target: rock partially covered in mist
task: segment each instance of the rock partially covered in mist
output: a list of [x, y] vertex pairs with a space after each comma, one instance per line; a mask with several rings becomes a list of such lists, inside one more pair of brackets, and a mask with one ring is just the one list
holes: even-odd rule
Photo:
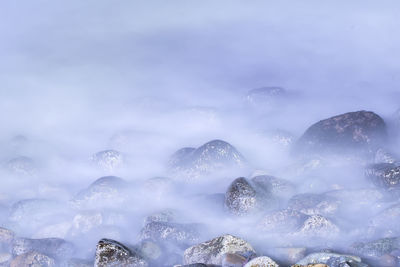
[[242, 155], [230, 144], [221, 140], [213, 140], [203, 145], [196, 149], [192, 148], [184, 148], [179, 150], [174, 154], [172, 156], [168, 164], [171, 171], [180, 177], [188, 179], [194, 179], [206, 175], [221, 171], [226, 171], [232, 168], [241, 168], [246, 165], [246, 161]]
[[302, 226], [298, 231], [292, 234], [308, 237], [331, 238], [335, 237], [339, 234], [340, 230], [339, 227], [326, 217], [319, 215], [312, 215], [305, 220]]
[[350, 249], [352, 253], [368, 258], [377, 260], [381, 257], [394, 251], [400, 249], [400, 238], [396, 237], [394, 238], [384, 238], [368, 242], [358, 242], [353, 244]]
[[383, 232], [383, 233], [387, 232], [391, 233], [391, 235], [395, 234], [400, 235], [400, 223], [399, 225], [400, 217], [400, 204], [398, 203], [397, 203], [385, 209], [371, 218], [370, 222], [370, 226], [373, 227], [374, 230], [379, 233]]
[[260, 256], [262, 257], [257, 257], [251, 260], [243, 266], [246, 267], [279, 267], [279, 266], [275, 261], [270, 258], [266, 256]]
[[0, 227], [0, 251], [9, 251], [9, 249], [10, 249], [15, 236], [15, 233], [12, 231], [8, 229]]
[[277, 247], [275, 248], [270, 248], [266, 250], [268, 256], [269, 255], [273, 255], [274, 259], [275, 259], [285, 265], [293, 264], [305, 257], [307, 248], [301, 247]]
[[300, 229], [303, 224], [305, 220], [309, 218], [309, 216], [305, 214], [295, 210], [289, 209], [280, 210], [271, 212], [263, 216], [263, 217], [258, 225], [259, 229], [266, 232], [277, 233], [286, 233], [296, 231]]
[[247, 180], [246, 178], [241, 177], [234, 180], [228, 188], [225, 197], [225, 204], [230, 212], [236, 215], [244, 215], [253, 212], [257, 207], [259, 205], [258, 200], [257, 192]]
[[399, 162], [399, 157], [393, 153], [390, 152], [384, 149], [381, 148], [376, 151], [374, 161], [376, 163], [389, 163], [393, 164], [394, 163]]
[[328, 196], [321, 194], [306, 193], [300, 194], [294, 196], [289, 200], [288, 207], [289, 209], [296, 210], [308, 215], [318, 215], [318, 214], [327, 216], [335, 214], [338, 208], [339, 203], [338, 200], [333, 197]]
[[47, 255], [57, 259], [63, 258], [71, 256], [74, 251], [74, 246], [70, 243], [63, 239], [57, 238], [31, 239], [29, 238], [16, 238], [13, 243], [12, 250], [12, 254], [16, 256], [32, 251], [35, 251], [45, 255]]
[[222, 263], [224, 254], [229, 253], [241, 255], [250, 258], [255, 254], [255, 252], [251, 245], [244, 240], [240, 238], [230, 235], [224, 235], [205, 242], [191, 247], [185, 250], [184, 255], [184, 264], [193, 264], [197, 263], [222, 265]]
[[304, 258], [296, 263], [297, 264], [293, 266], [307, 266], [313, 264], [326, 264], [330, 267], [345, 267], [352, 266], [363, 267], [367, 267], [367, 265], [361, 263], [361, 259], [360, 258], [356, 256], [333, 253], [317, 252], [319, 253], [313, 253], [308, 255]]
[[17, 175], [33, 175], [36, 173], [36, 169], [34, 161], [31, 158], [23, 156], [19, 156], [8, 161], [4, 164], [5, 169]]
[[169, 242], [176, 245], [184, 247], [194, 244], [200, 240], [201, 225], [197, 224], [182, 224], [169, 222], [155, 221], [150, 221], [145, 225], [141, 231], [140, 235], [140, 239], [144, 240], [148, 239], [156, 241]]
[[389, 163], [381, 163], [375, 164], [370, 165], [366, 168], [365, 173], [366, 178], [370, 180], [375, 185], [380, 188], [394, 192], [398, 191], [400, 188], [400, 165]]
[[52, 258], [48, 256], [35, 251], [31, 251], [26, 253], [19, 255], [12, 260], [10, 264], [10, 267], [33, 266], [31, 267], [53, 267], [57, 266], [55, 259]]
[[176, 215], [177, 212], [173, 210], [165, 210], [151, 214], [146, 217], [144, 221], [144, 225], [148, 224], [152, 222], [164, 222], [168, 223], [173, 222], [175, 221]]
[[323, 154], [328, 153], [341, 154], [354, 153], [367, 154], [386, 141], [387, 137], [386, 126], [384, 120], [379, 116], [373, 112], [365, 111], [358, 111], [356, 112], [351, 112], [335, 116], [318, 122], [309, 127], [303, 135], [297, 142], [295, 148], [296, 152], [308, 154], [309, 153]]
[[98, 243], [96, 248], [95, 261], [94, 267], [120, 266], [135, 267], [147, 267], [148, 263], [137, 253], [131, 250], [124, 245], [114, 240], [106, 239], [101, 239]]
[[268, 175], [257, 175], [252, 178], [251, 181], [258, 190], [262, 190], [266, 194], [279, 198], [283, 198], [287, 197], [291, 195], [295, 192], [295, 185], [289, 181], [284, 179]]
[[109, 206], [119, 206], [125, 201], [127, 196], [125, 192], [128, 186], [127, 182], [121, 178], [114, 176], [106, 176], [98, 179], [94, 182], [87, 188], [79, 192], [74, 199], [74, 203], [80, 206], [98, 207]]
[[115, 150], [106, 150], [98, 152], [91, 156], [90, 160], [102, 169], [106, 171], [113, 171], [118, 168], [123, 166], [124, 162], [124, 158], [122, 154], [119, 152]]

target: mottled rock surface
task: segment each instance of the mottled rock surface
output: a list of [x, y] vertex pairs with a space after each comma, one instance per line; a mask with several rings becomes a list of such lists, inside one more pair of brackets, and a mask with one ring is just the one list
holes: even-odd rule
[[279, 267], [279, 265], [274, 261], [270, 258], [266, 256], [261, 256], [263, 257], [257, 257], [253, 259], [244, 265], [244, 267]]
[[52, 258], [46, 255], [33, 251], [22, 254], [20, 255], [19, 255], [12, 260], [10, 264], [10, 267], [19, 267], [23, 266], [36, 267], [53, 267], [57, 266], [55, 259]]

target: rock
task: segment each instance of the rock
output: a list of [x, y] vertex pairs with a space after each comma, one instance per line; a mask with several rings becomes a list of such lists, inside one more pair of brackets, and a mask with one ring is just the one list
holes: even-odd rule
[[370, 180], [376, 186], [383, 189], [391, 191], [397, 191], [400, 187], [400, 165], [389, 163], [381, 163], [375, 164], [370, 165], [366, 168], [365, 173], [366, 178]]
[[50, 256], [56, 259], [64, 258], [72, 255], [74, 248], [72, 244], [62, 239], [58, 238], [31, 239], [27, 238], [16, 238], [13, 243], [12, 250], [12, 254], [17, 256], [31, 251], [35, 251], [42, 254]]
[[288, 207], [290, 209], [296, 210], [308, 215], [322, 215], [327, 216], [334, 215], [338, 209], [339, 203], [335, 198], [328, 196], [320, 194], [304, 193], [306, 194], [299, 194], [294, 196], [289, 200]]
[[[318, 253], [313, 253], [308, 255], [304, 258], [298, 262], [297, 262], [295, 266], [299, 265], [303, 265], [306, 266], [310, 264], [327, 264], [331, 267], [342, 267], [340, 264], [344, 263], [350, 263], [354, 264], [361, 263], [361, 259], [359, 257], [350, 255], [345, 255], [334, 253], [330, 253], [320, 252]], [[340, 263], [339, 265], [329, 265], [328, 262], [331, 263], [338, 258], [340, 262]], [[357, 266], [359, 265], [355, 265], [353, 266]], [[349, 265], [352, 266], [354, 265]]]
[[61, 264], [61, 267], [93, 267], [94, 264], [93, 261], [82, 259], [73, 258], [66, 261]]
[[244, 267], [279, 267], [279, 265], [270, 258], [266, 256], [261, 256], [263, 257], [257, 257], [253, 259], [244, 265]]
[[374, 162], [377, 163], [388, 163], [392, 164], [398, 162], [398, 157], [395, 155], [381, 148], [376, 151], [375, 156]]
[[194, 244], [199, 241], [200, 235], [200, 225], [196, 224], [182, 224], [166, 222], [159, 222], [154, 221], [147, 223], [141, 231], [140, 236], [140, 240], [150, 239], [156, 241], [163, 241], [170, 242], [179, 246], [188, 247], [186, 246]]
[[66, 206], [61, 203], [55, 201], [44, 199], [26, 199], [17, 202], [12, 205], [9, 218], [10, 222], [14, 224], [14, 227], [20, 228], [26, 231], [35, 231], [39, 228], [47, 225], [50, 221], [54, 222], [61, 221], [65, 220], [68, 214], [68, 210]]
[[96, 248], [95, 261], [94, 267], [118, 266], [141, 267], [147, 267], [148, 263], [139, 255], [124, 245], [116, 241], [108, 239], [101, 239], [98, 243]]
[[228, 253], [242, 255], [255, 254], [255, 252], [251, 245], [242, 239], [231, 235], [224, 235], [194, 246], [190, 247], [184, 251], [184, 264], [192, 264], [196, 263], [211, 264], [221, 265], [223, 258], [224, 254]]
[[318, 122], [309, 127], [297, 142], [295, 150], [300, 153], [324, 154], [328, 153], [341, 154], [355, 153], [366, 154], [370, 153], [375, 147], [378, 147], [387, 140], [386, 126], [384, 120], [375, 113], [367, 111], [358, 111], [356, 112], [351, 112], [335, 116]]
[[400, 238], [383, 238], [376, 240], [372, 241], [363, 243], [363, 242], [354, 243], [351, 247], [350, 249], [352, 253], [359, 255], [363, 257], [374, 259], [378, 259], [380, 257], [384, 256], [385, 254], [389, 254], [393, 251], [400, 249]]
[[106, 150], [98, 152], [91, 156], [90, 160], [102, 169], [106, 171], [113, 171], [118, 168], [123, 166], [124, 162], [124, 158], [122, 154], [119, 152], [115, 150]]
[[258, 228], [263, 231], [274, 233], [286, 233], [296, 231], [300, 229], [304, 222], [309, 216], [305, 214], [295, 210], [289, 209], [283, 209], [285, 210], [280, 210], [269, 213], [264, 216], [261, 221], [258, 225]]
[[98, 211], [91, 210], [89, 211], [83, 211], [75, 215], [72, 221], [72, 225], [70, 230], [69, 233], [72, 237], [81, 235], [89, 232], [93, 229], [103, 224], [103, 220], [104, 220], [102, 213]]
[[32, 238], [38, 239], [43, 238], [48, 238], [52, 237], [59, 238], [66, 238], [71, 228], [71, 222], [67, 221], [66, 222], [62, 222], [58, 223], [45, 225], [32, 235]]
[[328, 219], [320, 215], [313, 215], [304, 221], [303, 225], [300, 229], [299, 231], [295, 232], [295, 234], [298, 234], [304, 236], [322, 237], [325, 238], [331, 237], [336, 237], [339, 233], [339, 228], [332, 222]]
[[12, 255], [10, 253], [6, 253], [2, 252], [0, 254], [0, 266], [9, 266], [10, 264], [11, 258], [12, 260]]
[[126, 200], [127, 194], [126, 196], [125, 192], [129, 184], [124, 180], [115, 176], [106, 176], [98, 179], [94, 182], [87, 188], [79, 192], [73, 200], [74, 204], [80, 207], [100, 208], [105, 207], [120, 207]]
[[222, 266], [225, 267], [241, 267], [247, 262], [247, 258], [237, 254], [229, 253], [227, 253], [223, 255], [222, 262]]
[[35, 251], [32, 251], [19, 255], [12, 260], [10, 264], [10, 267], [19, 267], [23, 266], [38, 267], [50, 267], [57, 266], [55, 260], [52, 258], [43, 254], [39, 253]]
[[225, 195], [225, 205], [232, 214], [239, 215], [245, 215], [249, 213], [253, 212], [260, 206], [259, 200], [259, 196], [257, 196], [257, 192], [247, 180], [246, 178], [241, 177], [234, 180], [229, 187]]
[[23, 156], [21, 156], [12, 159], [5, 163], [5, 169], [9, 171], [18, 175], [34, 175], [36, 172], [35, 164], [33, 160], [31, 158]]
[[179, 177], [183, 177], [187, 179], [194, 179], [221, 171], [231, 170], [233, 168], [242, 168], [246, 165], [246, 161], [242, 155], [233, 146], [226, 142], [221, 140], [213, 140], [203, 145], [196, 149], [190, 148], [185, 148], [177, 151], [171, 158], [169, 165], [170, 170]]
[[9, 251], [15, 236], [14, 232], [8, 229], [0, 227], [0, 251]]
[[144, 225], [148, 224], [152, 222], [165, 222], [167, 223], [175, 221], [176, 213], [175, 211], [171, 210], [166, 210], [158, 212], [157, 212], [150, 215], [146, 217], [144, 221]]
[[282, 130], [276, 130], [274, 131], [270, 131], [266, 133], [267, 136], [270, 141], [275, 144], [278, 144], [284, 147], [288, 147], [292, 144], [294, 140], [294, 136], [290, 133], [286, 131]]

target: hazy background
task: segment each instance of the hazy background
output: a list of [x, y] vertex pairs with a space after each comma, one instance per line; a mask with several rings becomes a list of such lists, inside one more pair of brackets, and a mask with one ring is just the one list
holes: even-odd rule
[[[105, 173], [94, 171], [85, 165], [90, 155], [101, 150], [114, 148], [130, 156], [130, 165], [123, 171], [115, 173], [130, 181], [135, 181], [165, 174], [164, 167], [169, 155], [182, 146], [197, 147], [212, 139], [223, 139], [233, 144], [253, 165], [255, 169], [264, 169], [274, 174], [287, 163], [287, 150], [272, 146], [262, 134], [270, 130], [285, 129], [298, 138], [313, 122], [341, 113], [363, 109], [374, 111], [389, 120], [400, 106], [400, 34], [400, 4], [396, 1], [224, 1], [109, 1], [89, 0], [51, 1], [37, 0], [33, 1], [0, 1], [0, 142], [2, 146], [0, 158], [3, 162], [19, 155], [32, 157], [38, 165], [39, 173], [36, 177], [16, 184], [14, 179], [5, 175], [1, 176], [2, 202], [7, 206], [19, 198], [44, 197], [67, 199]], [[267, 112], [250, 109], [245, 104], [246, 91], [263, 86], [281, 86], [290, 93], [288, 99], [272, 111]], [[27, 143], [17, 149], [9, 142], [17, 133], [27, 137]], [[128, 132], [126, 142], [121, 145], [114, 137]], [[51, 190], [43, 190], [43, 185], [50, 186]], [[141, 210], [138, 214], [143, 215], [147, 211]], [[14, 188], [18, 194], [7, 189]]]

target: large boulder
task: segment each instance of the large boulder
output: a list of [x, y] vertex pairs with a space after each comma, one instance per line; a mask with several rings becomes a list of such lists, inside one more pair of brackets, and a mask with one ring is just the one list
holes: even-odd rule
[[170, 169], [176, 176], [183, 177], [187, 179], [193, 179], [198, 178], [201, 176], [212, 174], [216, 172], [230, 170], [230, 168], [242, 168], [246, 165], [246, 161], [242, 155], [230, 144], [221, 140], [213, 140], [195, 149], [193, 148], [184, 148], [179, 150], [174, 154], [172, 156], [168, 164]]
[[243, 255], [248, 257], [255, 254], [255, 252], [251, 245], [242, 239], [228, 234], [213, 239], [193, 246], [185, 250], [184, 255], [184, 264], [193, 264], [197, 263], [222, 265], [222, 263], [224, 254], [229, 253]]
[[132, 267], [147, 267], [148, 263], [137, 253], [133, 251], [124, 245], [114, 240], [107, 239], [103, 239], [98, 242], [96, 249], [95, 260], [94, 266], [97, 267], [123, 266]]
[[358, 152], [362, 154], [369, 153], [386, 141], [387, 135], [385, 122], [382, 118], [373, 112], [367, 111], [358, 111], [356, 112], [351, 112], [339, 115], [326, 119], [320, 121], [310, 126], [297, 142], [295, 148], [296, 151], [302, 153], [316, 153], [321, 154], [332, 153], [337, 154]]

